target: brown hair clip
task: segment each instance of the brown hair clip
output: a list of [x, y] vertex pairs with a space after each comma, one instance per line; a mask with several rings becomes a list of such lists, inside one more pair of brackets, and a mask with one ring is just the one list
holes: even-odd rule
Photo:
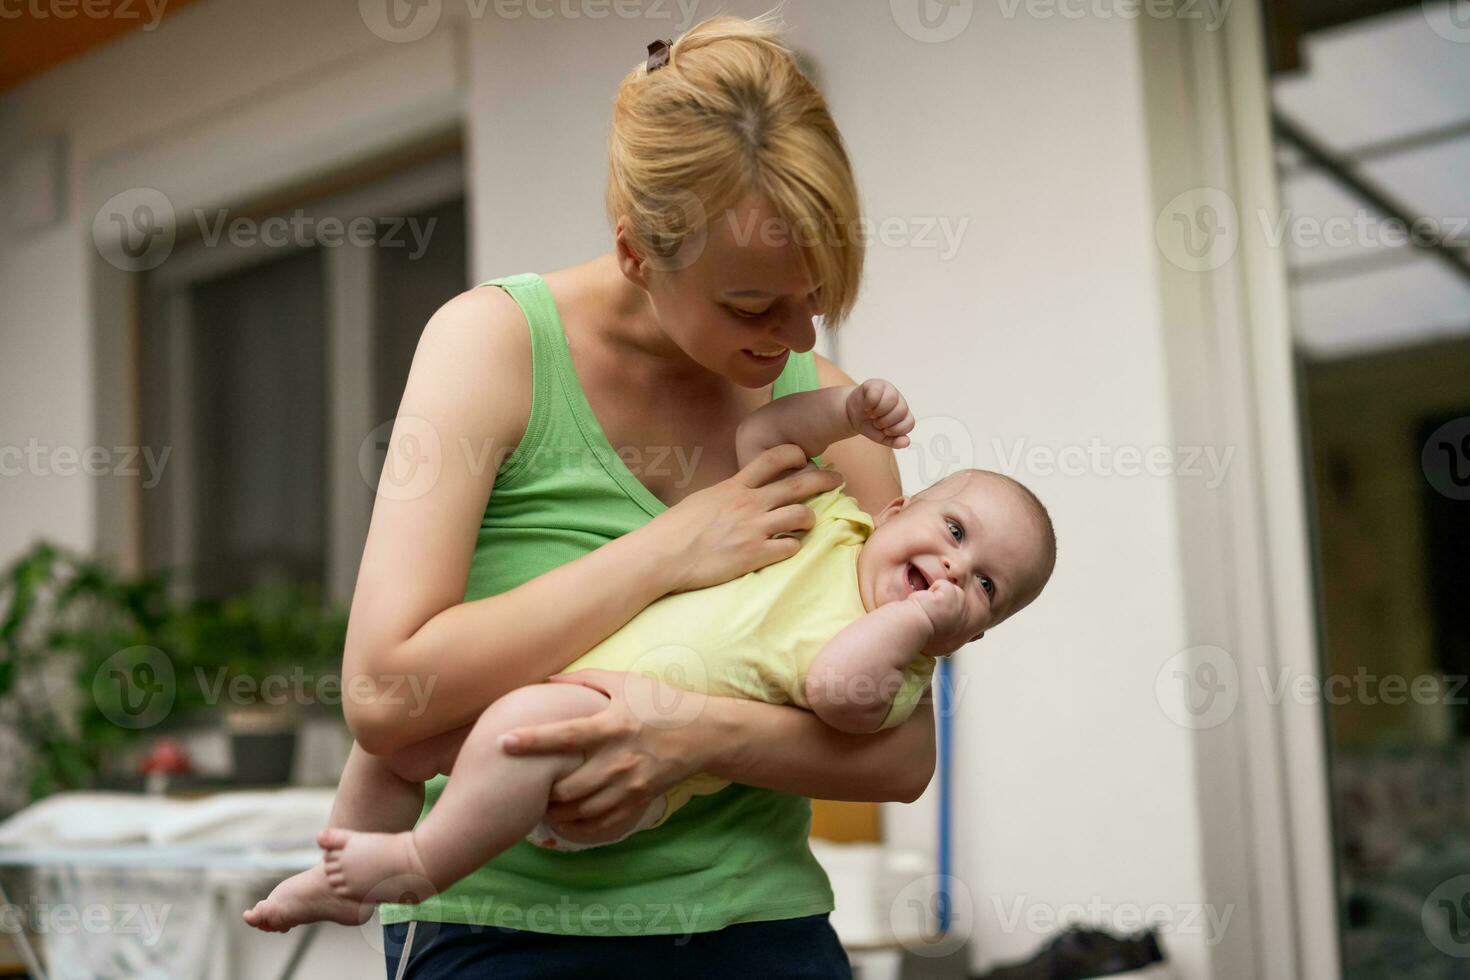
[[672, 41], [660, 39], [652, 42], [648, 45], [649, 55], [646, 68], [646, 73], [651, 73], [667, 65], [669, 61]]

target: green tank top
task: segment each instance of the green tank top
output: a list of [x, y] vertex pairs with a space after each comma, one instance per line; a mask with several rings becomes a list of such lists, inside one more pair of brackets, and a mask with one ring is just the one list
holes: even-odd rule
[[[621, 842], [577, 852], [556, 852], [520, 842], [430, 901], [417, 906], [381, 905], [382, 922], [422, 921], [505, 927], [553, 934], [583, 936], [687, 934], [718, 929], [737, 922], [774, 920], [831, 912], [834, 898], [827, 877], [807, 846], [812, 809], [807, 798], [736, 784], [714, 794], [695, 798], [659, 827], [640, 832]], [[506, 289], [521, 308], [530, 326], [534, 376], [530, 416], [523, 439], [498, 470], [476, 543], [464, 596], [465, 602], [506, 591], [638, 527], [668, 508], [639, 482], [610, 445], [579, 384], [552, 296], [540, 276], [528, 273], [485, 282]], [[773, 397], [819, 387], [812, 353], [792, 354], [773, 388]], [[427, 783], [424, 817], [445, 788], [445, 776]], [[650, 456], [644, 466], [661, 465]]]

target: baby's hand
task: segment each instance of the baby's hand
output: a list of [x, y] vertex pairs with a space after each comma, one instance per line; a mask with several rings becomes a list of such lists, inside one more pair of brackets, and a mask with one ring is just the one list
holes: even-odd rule
[[855, 386], [847, 399], [846, 406], [848, 421], [856, 432], [882, 445], [897, 449], [909, 446], [908, 434], [914, 427], [915, 421], [903, 397], [892, 383], [879, 379], [871, 379]]
[[948, 638], [963, 630], [964, 598], [962, 590], [948, 579], [940, 578], [934, 581], [928, 589], [911, 593], [908, 598], [916, 603], [927, 614], [932, 625], [934, 638]]

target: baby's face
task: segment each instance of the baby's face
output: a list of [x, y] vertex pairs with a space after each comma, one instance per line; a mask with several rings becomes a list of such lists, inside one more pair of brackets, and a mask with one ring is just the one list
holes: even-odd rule
[[859, 587], [866, 608], [871, 610], [889, 602], [900, 601], [944, 576], [963, 590], [964, 606], [961, 626], [946, 637], [936, 636], [930, 648], [957, 649], [1020, 610], [1037, 596], [1049, 576], [1053, 560], [1043, 517], [1022, 489], [996, 474], [969, 470], [949, 476], [917, 496], [897, 498], [875, 516], [875, 528], [858, 557]]

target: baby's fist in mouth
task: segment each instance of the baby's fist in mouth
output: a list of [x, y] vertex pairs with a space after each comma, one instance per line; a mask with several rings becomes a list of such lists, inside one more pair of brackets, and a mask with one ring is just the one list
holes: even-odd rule
[[929, 617], [936, 638], [944, 638], [959, 632], [963, 629], [964, 597], [962, 590], [948, 579], [941, 578], [935, 580], [928, 589], [911, 593], [908, 598], [917, 603]]

